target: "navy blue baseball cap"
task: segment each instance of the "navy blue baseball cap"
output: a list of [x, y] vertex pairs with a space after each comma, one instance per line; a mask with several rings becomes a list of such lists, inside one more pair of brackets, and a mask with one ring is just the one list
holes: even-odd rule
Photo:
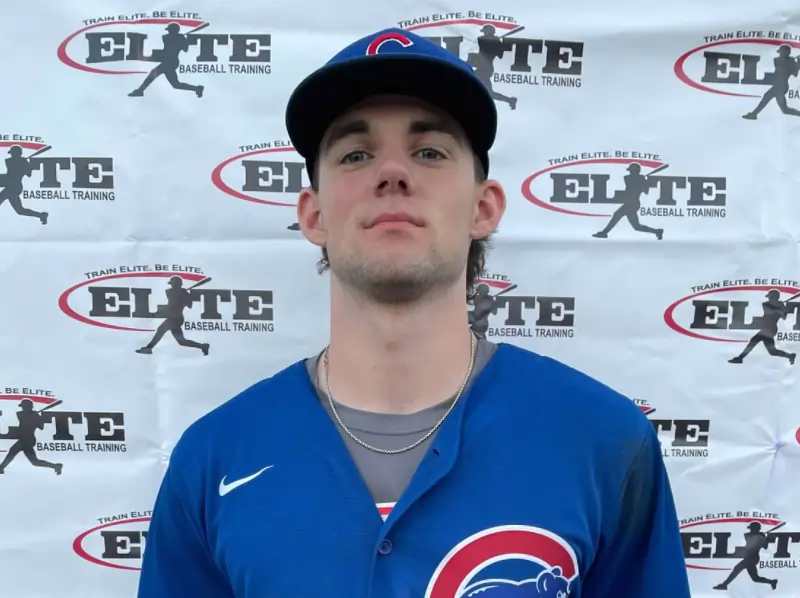
[[408, 96], [424, 101], [446, 113], [461, 126], [487, 174], [489, 170], [488, 153], [496, 139], [497, 115], [494, 101], [487, 87], [477, 76], [469, 64], [441, 46], [404, 29], [388, 28], [360, 39], [340, 51], [324, 65], [307, 77], [296, 87], [288, 102], [285, 116], [287, 132], [295, 150], [305, 159], [309, 177], [313, 176], [314, 166], [322, 139], [331, 123], [352, 106], [372, 96], [388, 94]]

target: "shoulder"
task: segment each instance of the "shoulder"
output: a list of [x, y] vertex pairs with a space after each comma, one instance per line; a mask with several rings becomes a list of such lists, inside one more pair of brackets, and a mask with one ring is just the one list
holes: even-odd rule
[[598, 379], [559, 360], [516, 346], [503, 344], [498, 352], [501, 361], [497, 379], [514, 386], [515, 392], [509, 394], [517, 404], [511, 412], [530, 411], [530, 415], [544, 417], [555, 425], [564, 427], [565, 433], [573, 433], [583, 441], [593, 444], [598, 449], [623, 450], [627, 453], [636, 453], [645, 442], [654, 438], [653, 425], [632, 399]]
[[525, 388], [538, 392], [547, 391], [555, 394], [561, 399], [593, 410], [602, 409], [612, 409], [642, 422], [642, 412], [631, 399], [601, 380], [562, 361], [515, 345], [501, 344], [497, 354], [502, 362], [503, 374], [521, 379]]
[[303, 361], [298, 361], [271, 376], [256, 382], [200, 417], [188, 426], [178, 438], [169, 460], [183, 462], [213, 455], [217, 456], [235, 449], [242, 441], [275, 436], [270, 432], [281, 427], [280, 418], [290, 418], [293, 405], [303, 383], [311, 384], [304, 376], [306, 371]]

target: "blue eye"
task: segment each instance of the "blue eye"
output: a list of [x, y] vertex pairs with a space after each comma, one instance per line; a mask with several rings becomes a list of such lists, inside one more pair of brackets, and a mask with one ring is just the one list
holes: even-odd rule
[[423, 159], [430, 160], [434, 160], [439, 159], [444, 157], [444, 154], [441, 152], [432, 148], [423, 148], [417, 152]]
[[367, 153], [363, 151], [355, 151], [347, 154], [341, 161], [343, 163], [349, 163], [358, 162], [358, 159], [350, 159], [352, 158], [360, 156], [364, 159], [366, 159]]

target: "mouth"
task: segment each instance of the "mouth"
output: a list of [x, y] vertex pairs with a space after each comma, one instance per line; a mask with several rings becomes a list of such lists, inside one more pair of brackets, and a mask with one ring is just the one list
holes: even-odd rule
[[425, 224], [421, 220], [407, 213], [395, 212], [381, 214], [368, 223], [367, 228], [391, 228], [414, 227], [421, 227]]

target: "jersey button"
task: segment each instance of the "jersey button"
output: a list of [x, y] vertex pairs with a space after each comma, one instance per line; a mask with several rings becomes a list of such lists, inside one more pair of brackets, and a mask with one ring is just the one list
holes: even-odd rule
[[379, 554], [383, 555], [387, 555], [391, 552], [393, 547], [391, 541], [384, 539], [380, 544], [378, 550]]

